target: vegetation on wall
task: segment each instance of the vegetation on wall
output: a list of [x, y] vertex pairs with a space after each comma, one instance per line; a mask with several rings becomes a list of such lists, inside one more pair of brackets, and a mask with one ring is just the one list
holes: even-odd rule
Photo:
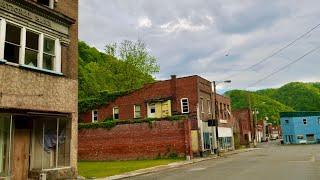
[[125, 124], [132, 124], [143, 123], [147, 123], [151, 124], [156, 121], [161, 121], [165, 120], [170, 121], [176, 121], [183, 120], [187, 119], [187, 116], [183, 115], [176, 115], [174, 116], [170, 116], [162, 118], [152, 118], [142, 119], [124, 120], [112, 120], [106, 119], [106, 120], [102, 122], [90, 123], [79, 123], [78, 125], [78, 129], [92, 129], [103, 128], [110, 129], [116, 126], [116, 125]]

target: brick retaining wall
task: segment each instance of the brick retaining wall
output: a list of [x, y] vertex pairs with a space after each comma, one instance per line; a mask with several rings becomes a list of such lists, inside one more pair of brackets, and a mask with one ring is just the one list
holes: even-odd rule
[[119, 125], [111, 129], [80, 129], [78, 134], [79, 140], [78, 150], [79, 156], [79, 160], [118, 160], [141, 159], [145, 159], [170, 156], [171, 155], [185, 156], [186, 154], [190, 155], [191, 151], [190, 124], [190, 120], [172, 121], [162, 120], [164, 121], [157, 121], [150, 123], [127, 124]]

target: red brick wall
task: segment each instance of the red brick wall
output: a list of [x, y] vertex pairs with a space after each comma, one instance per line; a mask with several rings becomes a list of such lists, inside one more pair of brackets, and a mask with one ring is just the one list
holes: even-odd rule
[[[242, 144], [244, 145], [248, 143], [245, 139], [245, 134], [247, 134], [251, 132], [252, 126], [252, 118], [251, 113], [249, 109], [243, 109], [241, 110], [237, 110], [232, 113], [234, 117], [238, 122], [239, 123], [240, 137], [240, 144]], [[252, 132], [251, 135], [252, 137]]]
[[191, 154], [191, 150], [190, 121], [186, 120], [182, 121], [157, 121], [152, 124], [147, 123], [118, 125], [110, 130], [106, 129], [81, 129], [78, 134], [79, 142], [78, 150], [79, 160], [126, 160], [131, 159], [154, 158], [160, 155], [163, 156], [167, 156], [174, 152], [180, 156], [184, 156], [187, 154]]
[[[129, 94], [125, 96], [119, 97], [113, 102], [107, 105], [98, 108], [98, 120], [101, 121], [105, 120], [107, 118], [113, 118], [113, 107], [119, 107], [119, 119], [122, 120], [134, 119], [134, 105], [141, 105], [141, 114], [142, 118], [147, 118], [147, 105], [146, 101], [151, 99], [162, 98], [168, 98], [172, 100], [172, 114], [181, 114], [181, 109], [180, 98], [188, 98], [189, 100], [190, 115], [196, 115], [197, 109], [198, 98], [197, 93], [197, 80], [198, 76], [190, 76], [181, 78], [167, 80], [145, 85], [144, 87]], [[91, 122], [91, 111], [80, 114], [80, 120], [83, 122]], [[175, 88], [171, 87], [175, 84]]]

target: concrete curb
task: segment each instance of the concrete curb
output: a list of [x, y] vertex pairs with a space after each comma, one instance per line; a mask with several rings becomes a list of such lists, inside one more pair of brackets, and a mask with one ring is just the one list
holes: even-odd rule
[[[171, 163], [167, 165], [162, 165], [148, 168], [136, 170], [134, 171], [118, 175], [111, 176], [103, 178], [99, 178], [96, 180], [112, 180], [121, 179], [138, 176], [141, 175], [152, 173], [175, 168], [190, 164], [196, 163], [213, 159], [219, 159], [219, 157], [215, 155], [211, 155], [213, 156], [202, 158], [196, 158], [189, 161], [186, 161]], [[221, 154], [221, 157], [223, 157], [227, 156], [241, 153], [248, 152], [261, 149], [262, 148], [250, 148], [246, 149], [242, 149], [228, 152], [224, 153]]]

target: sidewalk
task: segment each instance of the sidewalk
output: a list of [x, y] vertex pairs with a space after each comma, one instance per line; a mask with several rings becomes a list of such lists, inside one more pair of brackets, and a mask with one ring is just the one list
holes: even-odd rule
[[[162, 165], [144, 169], [142, 169], [126, 173], [118, 175], [116, 175], [104, 178], [100, 178], [97, 180], [113, 180], [127, 178], [155, 172], [157, 172], [173, 168], [181, 167], [182, 166], [208, 160], [215, 159], [219, 159], [219, 157], [215, 155], [213, 155], [209, 157], [199, 158], [195, 158], [189, 161], [185, 161], [173, 163], [166, 165]], [[228, 152], [224, 153], [221, 153], [221, 156], [227, 156], [241, 153], [248, 152], [260, 149], [262, 148], [248, 148], [246, 149], [241, 149]]]

